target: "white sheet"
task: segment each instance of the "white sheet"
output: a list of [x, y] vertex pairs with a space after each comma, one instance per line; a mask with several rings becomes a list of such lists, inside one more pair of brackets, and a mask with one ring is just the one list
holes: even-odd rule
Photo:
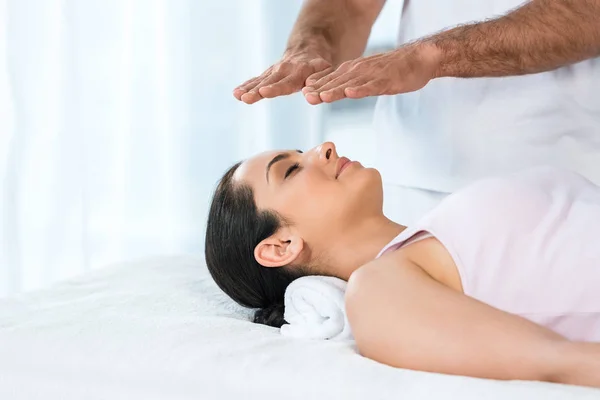
[[203, 399], [304, 399], [402, 399], [406, 400], [439, 399], [494, 399], [531, 400], [600, 399], [600, 391], [572, 386], [532, 382], [503, 382], [394, 369], [358, 356], [350, 342], [304, 341], [282, 337], [277, 329], [253, 324], [245, 320], [249, 314], [228, 302], [209, 279], [201, 260], [185, 257], [164, 257], [114, 266], [40, 292], [0, 301], [0, 400], [139, 399]]

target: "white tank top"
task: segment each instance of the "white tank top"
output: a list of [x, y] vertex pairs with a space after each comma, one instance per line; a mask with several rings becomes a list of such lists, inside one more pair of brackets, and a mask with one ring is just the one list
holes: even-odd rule
[[539, 167], [515, 174], [481, 180], [449, 196], [412, 228], [408, 228], [383, 248], [377, 257], [384, 253], [407, 245], [424, 234], [431, 235], [441, 242], [451, 255], [458, 269], [465, 294], [504, 311], [516, 314], [547, 327], [572, 340], [600, 341], [600, 188], [577, 174], [550, 167]]
[[[537, 165], [554, 165], [578, 172], [600, 185], [600, 67], [600, 59], [596, 58], [550, 72], [518, 77], [470, 79], [443, 78], [434, 80], [420, 91], [394, 96], [380, 96], [374, 118], [377, 141], [377, 167], [382, 173], [385, 183], [449, 192], [476, 179], [491, 175], [513, 172]], [[399, 44], [437, 32], [445, 28], [472, 21], [480, 21], [503, 14], [522, 4], [522, 0], [414, 0], [405, 2], [400, 25]]]

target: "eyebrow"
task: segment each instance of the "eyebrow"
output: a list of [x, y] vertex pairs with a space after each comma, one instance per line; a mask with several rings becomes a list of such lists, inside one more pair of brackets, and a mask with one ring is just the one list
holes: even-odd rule
[[[266, 179], [268, 183], [269, 181], [269, 173], [272, 166], [276, 163], [282, 160], [286, 159], [290, 157], [290, 153], [281, 153], [277, 155], [271, 160], [270, 160], [266, 167]], [[303, 153], [300, 149], [295, 151], [301, 154]]]

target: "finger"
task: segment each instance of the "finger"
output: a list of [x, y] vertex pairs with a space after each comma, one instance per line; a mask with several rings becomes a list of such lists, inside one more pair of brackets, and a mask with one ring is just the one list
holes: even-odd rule
[[311, 86], [313, 85], [319, 80], [325, 76], [333, 72], [335, 68], [331, 67], [330, 67], [325, 69], [318, 72], [314, 73], [307, 78], [305, 82], [306, 86]]
[[239, 99], [240, 99], [243, 94], [246, 93], [252, 89], [260, 82], [270, 75], [272, 71], [273, 67], [271, 67], [262, 74], [256, 77], [250, 79], [245, 82], [234, 89], [234, 96]]
[[246, 87], [256, 81], [260, 79], [263, 79], [267, 71], [264, 71], [266, 72], [258, 76], [252, 78], [237, 86], [235, 89], [240, 89], [245, 90]]
[[323, 59], [319, 58], [318, 59], [314, 59], [309, 62], [309, 64], [312, 69], [307, 79], [311, 76], [316, 74], [320, 74], [320, 77], [324, 76], [334, 71], [335, 69], [331, 64]]
[[256, 77], [249, 80], [247, 81], [243, 84], [237, 87], [233, 90], [233, 95], [239, 100], [241, 100], [241, 96], [244, 94], [258, 82], [261, 77]]
[[258, 82], [252, 89], [252, 91], [257, 92], [259, 92], [262, 87], [268, 86], [272, 84], [280, 81], [289, 75], [281, 72], [272, 72], [269, 76], [265, 77], [262, 81]]
[[272, 98], [274, 97], [288, 95], [301, 90], [303, 86], [304, 77], [296, 74], [286, 77], [278, 82], [265, 86], [263, 86], [259, 89], [259, 93], [262, 97], [267, 98]]
[[233, 95], [236, 99], [241, 101], [241, 98], [246, 92], [238, 88], [237, 88], [233, 90]]
[[320, 91], [320, 90], [323, 86], [336, 79], [340, 76], [344, 74], [345, 74], [346, 71], [335, 70], [329, 74], [326, 75], [322, 77], [311, 85], [307, 85], [305, 91]]
[[336, 88], [341, 86], [350, 81], [355, 79], [362, 78], [365, 82], [369, 78], [359, 75], [358, 71], [351, 71], [353, 72], [348, 72], [332, 80], [323, 86], [319, 89], [315, 90], [315, 92], [322, 93]]
[[311, 85], [307, 86], [308, 90], [306, 91], [319, 91], [323, 86], [347, 72], [351, 67], [350, 63], [344, 63], [334, 71], [322, 77], [317, 81]]
[[241, 101], [242, 101], [247, 104], [253, 104], [262, 99], [262, 97], [258, 92], [254, 91], [251, 91], [246, 93], [241, 96]]
[[309, 92], [311, 93], [306, 93], [304, 96], [308, 103], [312, 105], [316, 105], [321, 103], [323, 102], [317, 92]]
[[345, 96], [349, 98], [356, 99], [372, 96], [376, 96], [384, 94], [384, 89], [385, 85], [383, 82], [375, 80], [366, 83], [362, 85], [353, 86], [349, 86], [345, 88]]
[[345, 89], [349, 87], [355, 87], [360, 86], [366, 83], [367, 81], [365, 78], [359, 77], [350, 80], [336, 87], [326, 91], [320, 92], [319, 96], [322, 101], [326, 103], [329, 103], [340, 100], [347, 97], [345, 93]]
[[261, 83], [258, 89], [261, 96], [269, 98], [293, 93], [301, 89], [307, 76], [314, 70], [309, 64], [302, 64], [286, 70], [279, 73], [280, 78], [276, 80], [271, 80]]
[[248, 92], [256, 87], [259, 83], [263, 81], [272, 75], [275, 71], [276, 65], [270, 67], [260, 75], [256, 77], [250, 79], [245, 82], [234, 89], [236, 91]]
[[320, 89], [315, 89], [307, 87], [303, 90], [306, 100], [311, 104], [318, 104], [324, 101], [324, 99], [321, 95], [323, 89], [328, 90], [334, 89], [346, 82], [356, 77], [350, 74], [345, 74], [335, 79]]
[[248, 99], [256, 97], [259, 91], [255, 88], [265, 79], [261, 76], [248, 85], [243, 89], [239, 89], [234, 91], [234, 97], [237, 93], [240, 97], [238, 99], [244, 101], [244, 96], [250, 94], [250, 96], [246, 96], [245, 98]]
[[241, 97], [241, 101], [242, 101], [248, 104], [252, 104], [255, 103], [263, 98], [258, 89], [260, 82], [256, 85], [256, 87], [243, 94]]
[[337, 87], [325, 92], [323, 92], [318, 94], [322, 102], [327, 103], [331, 103], [342, 99], [345, 98], [344, 87]]
[[271, 72], [269, 76], [263, 77], [263, 80], [258, 80], [251, 84], [247, 86], [250, 89], [246, 93], [241, 96], [241, 100], [248, 104], [252, 104], [264, 98], [263, 97], [260, 92], [260, 89], [264, 86], [280, 80], [285, 76], [282, 72]]

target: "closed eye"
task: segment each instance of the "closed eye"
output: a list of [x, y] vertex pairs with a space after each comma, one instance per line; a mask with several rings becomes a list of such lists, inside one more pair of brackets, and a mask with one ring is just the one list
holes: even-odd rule
[[286, 179], [296, 170], [300, 168], [300, 165], [297, 163], [295, 163], [289, 167], [286, 172], [284, 176], [284, 179]]

